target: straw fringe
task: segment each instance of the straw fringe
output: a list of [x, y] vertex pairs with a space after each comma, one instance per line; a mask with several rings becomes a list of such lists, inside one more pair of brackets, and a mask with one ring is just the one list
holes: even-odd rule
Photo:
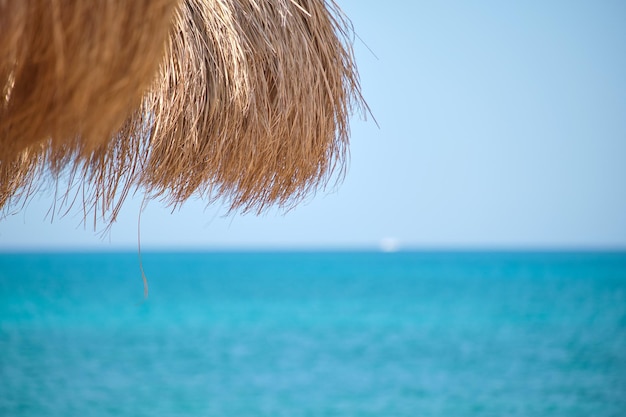
[[367, 110], [361, 94], [352, 52], [349, 23], [334, 2], [318, 0], [185, 0], [175, 12], [163, 59], [156, 74], [141, 103], [131, 111], [120, 129], [96, 146], [84, 146], [85, 130], [78, 131], [77, 140], [56, 145], [54, 138], [34, 157], [19, 156], [20, 175], [7, 181], [3, 171], [0, 205], [6, 203], [7, 197], [27, 188], [41, 177], [41, 166], [45, 165], [58, 177], [63, 173], [73, 185], [80, 183], [84, 214], [93, 213], [95, 227], [100, 217], [113, 222], [126, 196], [137, 189], [143, 189], [149, 198], [161, 198], [174, 207], [195, 194], [206, 198], [208, 203], [223, 200], [233, 210], [260, 211], [273, 204], [290, 207], [334, 178], [341, 180], [347, 156], [350, 115], [356, 110]]

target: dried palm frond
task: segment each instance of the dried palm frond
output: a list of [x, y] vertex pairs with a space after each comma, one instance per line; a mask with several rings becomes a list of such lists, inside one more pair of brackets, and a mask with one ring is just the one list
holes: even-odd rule
[[[349, 128], [348, 122], [354, 106], [363, 106], [350, 40], [348, 23], [335, 3], [316, 0], [258, 2], [253, 0], [187, 0], [175, 19], [176, 29], [168, 44], [168, 52], [156, 83], [144, 100], [144, 108], [129, 122], [136, 126], [151, 126], [136, 136], [144, 135], [148, 143], [138, 161], [142, 167], [139, 182], [153, 197], [162, 196], [171, 204], [181, 203], [195, 193], [201, 193], [210, 200], [225, 198], [233, 209], [260, 210], [270, 204], [287, 205], [298, 200], [328, 180], [337, 166], [340, 177], [347, 152]], [[122, 147], [127, 138], [123, 135], [119, 137]]]
[[100, 146], [86, 153], [69, 146], [58, 152], [46, 152], [44, 160], [58, 173], [64, 165], [73, 183], [82, 181], [85, 209], [114, 220], [125, 197], [132, 189], [143, 188], [150, 198], [163, 198], [175, 206], [197, 193], [211, 202], [223, 198], [231, 209], [261, 210], [271, 204], [289, 206], [328, 182], [335, 172], [340, 179], [346, 158], [349, 132], [348, 120], [353, 110], [366, 107], [361, 96], [351, 45], [349, 24], [334, 1], [317, 0], [185, 0], [175, 14], [163, 61], [141, 104], [131, 114], [118, 132]]

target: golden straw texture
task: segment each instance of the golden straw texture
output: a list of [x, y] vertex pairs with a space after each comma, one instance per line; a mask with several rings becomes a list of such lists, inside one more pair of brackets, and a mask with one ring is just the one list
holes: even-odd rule
[[33, 167], [22, 170], [19, 189], [31, 189], [29, 184], [41, 177], [41, 164], [58, 176], [63, 172], [70, 181], [68, 202], [82, 198], [85, 214], [93, 211], [95, 223], [101, 216], [113, 222], [127, 194], [141, 188], [151, 198], [160, 198], [172, 205], [180, 204], [193, 195], [203, 196], [208, 203], [223, 199], [231, 209], [260, 211], [273, 204], [288, 208], [334, 178], [341, 179], [346, 160], [349, 132], [349, 118], [353, 111], [367, 109], [361, 95], [351, 45], [349, 23], [334, 2], [318, 0], [184, 0], [174, 14], [162, 61], [141, 103], [128, 113], [122, 127], [99, 146], [90, 148], [88, 152], [73, 143], [41, 150], [26, 159]]
[[87, 153], [107, 141], [120, 127], [132, 109], [137, 107], [162, 60], [165, 41], [169, 33], [173, 13], [179, 2], [174, 0], [0, 0], [0, 161], [12, 160], [19, 152], [40, 141], [49, 140], [51, 146], [73, 147]]

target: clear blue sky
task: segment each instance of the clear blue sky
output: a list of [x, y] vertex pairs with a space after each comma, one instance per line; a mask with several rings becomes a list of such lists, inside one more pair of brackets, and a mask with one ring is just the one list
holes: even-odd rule
[[[226, 208], [192, 201], [172, 213], [157, 201], [150, 204], [141, 217], [143, 248], [319, 248], [376, 247], [383, 238], [394, 238], [402, 247], [433, 248], [626, 248], [626, 17], [625, 1], [486, 1], [388, 2], [356, 0], [339, 0], [359, 35], [373, 53], [358, 39], [355, 45], [364, 93], [380, 126], [355, 118], [352, 125], [351, 164], [344, 184], [332, 192], [322, 192], [289, 213], [221, 217]], [[81, 225], [79, 209], [51, 223], [46, 216], [52, 197], [44, 193], [26, 208], [0, 222], [0, 249], [37, 248], [136, 249], [139, 200], [127, 202], [118, 221], [105, 238]]]

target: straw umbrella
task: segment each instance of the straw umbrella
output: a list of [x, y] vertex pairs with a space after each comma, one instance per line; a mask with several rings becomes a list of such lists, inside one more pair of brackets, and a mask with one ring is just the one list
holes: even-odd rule
[[[67, 205], [82, 197], [85, 214], [93, 213], [95, 221], [102, 218], [113, 222], [127, 194], [140, 188], [148, 198], [163, 198], [169, 204], [178, 205], [193, 195], [202, 195], [209, 203], [222, 198], [231, 209], [260, 211], [272, 204], [289, 207], [333, 178], [341, 178], [347, 153], [349, 129], [348, 120], [353, 111], [364, 109], [350, 43], [350, 25], [334, 2], [319, 0], [201, 0], [128, 2], [100, 1], [109, 13], [117, 12], [127, 22], [137, 10], [123, 9], [125, 3], [135, 4], [152, 22], [137, 26], [130, 35], [132, 46], [120, 43], [119, 39], [104, 41], [104, 28], [101, 37], [86, 38], [73, 32], [89, 30], [84, 26], [59, 25], [58, 16], [85, 14], [94, 0], [26, 2], [34, 9], [47, 2], [54, 13], [37, 13], [54, 36], [69, 44], [46, 48], [46, 54], [58, 54], [39, 65], [29, 54], [17, 54], [22, 37], [14, 36], [0, 44], [1, 72], [0, 85], [4, 90], [0, 121], [0, 204], [10, 208], [30, 195], [49, 178], [53, 183], [63, 176], [69, 185], [62, 193]], [[102, 61], [105, 69], [87, 77], [87, 62], [74, 73], [72, 64], [81, 55], [67, 57], [59, 52], [84, 39], [83, 50], [116, 44], [141, 55], [96, 53], [89, 63]], [[8, 9], [9, 28], [28, 27], [29, 14], [0, 0], [0, 15]], [[29, 77], [34, 78], [34, 88], [26, 94], [17, 86]], [[130, 59], [129, 74], [120, 75], [118, 60]], [[109, 83], [117, 88], [115, 94], [99, 96]], [[35, 64], [45, 69], [33, 75], [25, 69]], [[44, 106], [34, 106], [40, 93], [47, 99]], [[65, 10], [79, 4], [86, 10], [72, 12]], [[32, 126], [25, 122], [29, 117], [38, 121]], [[70, 87], [62, 83], [68, 78], [75, 84]], [[167, 33], [161, 36], [164, 21]], [[30, 41], [41, 49], [40, 42]]]

